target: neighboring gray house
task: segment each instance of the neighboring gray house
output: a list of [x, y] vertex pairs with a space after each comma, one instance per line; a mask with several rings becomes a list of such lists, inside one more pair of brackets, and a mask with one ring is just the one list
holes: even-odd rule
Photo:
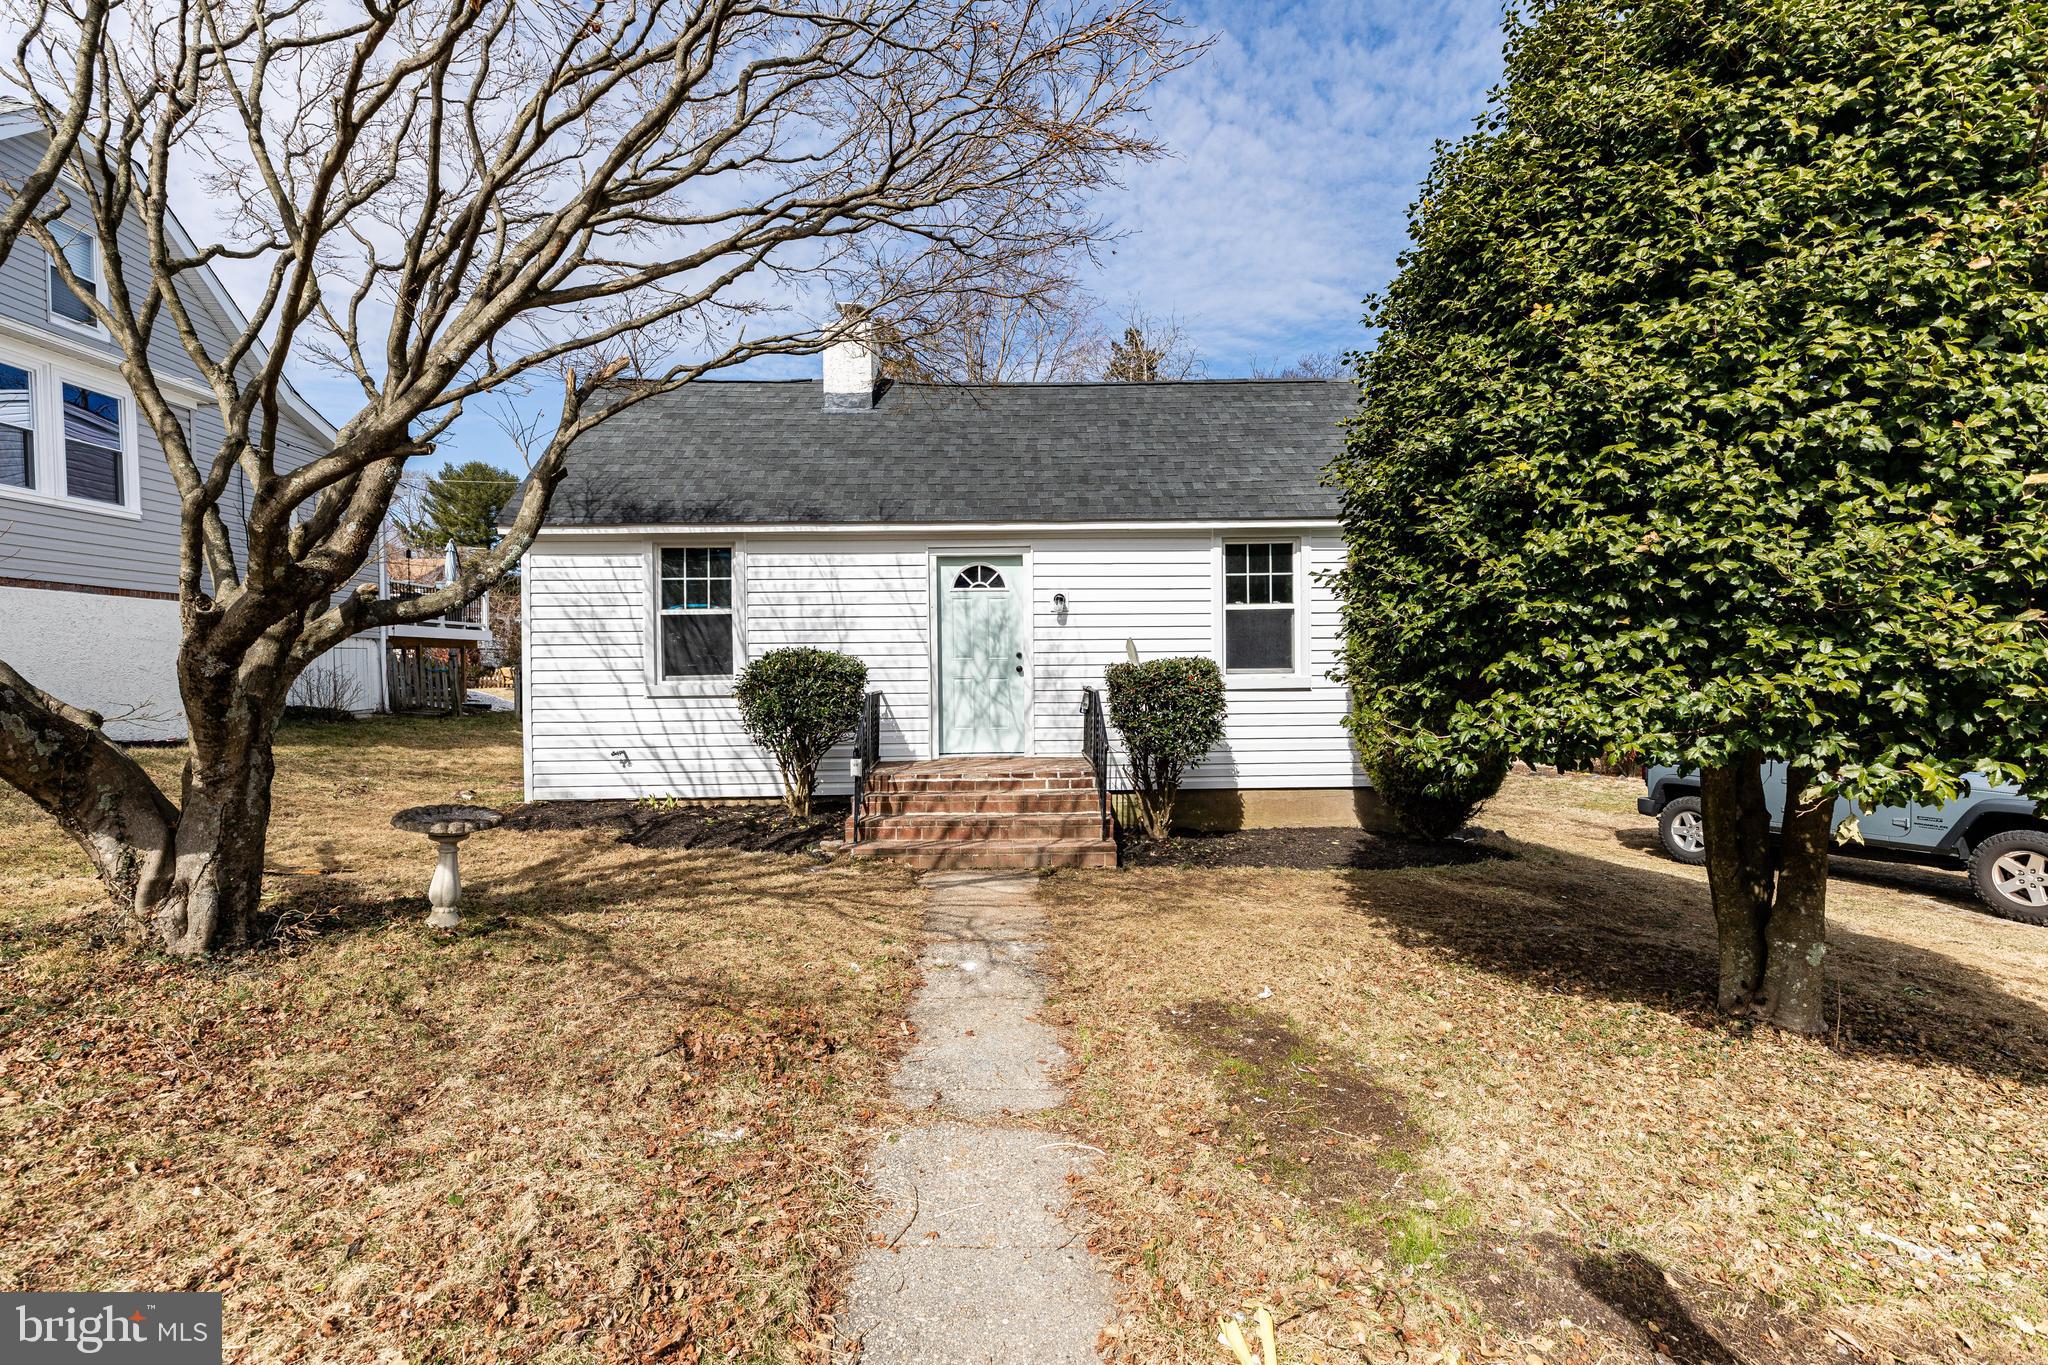
[[[185, 728], [174, 669], [177, 644], [178, 500], [161, 451], [119, 373], [120, 354], [34, 244], [24, 238], [0, 270], [0, 656], [35, 683], [66, 700], [110, 716], [109, 735], [128, 741], [182, 738]], [[221, 428], [213, 397], [168, 324], [155, 335], [152, 365], [167, 395], [189, 404], [184, 415], [199, 450], [216, 446]], [[382, 709], [385, 694], [384, 639], [359, 636], [314, 665], [315, 683], [344, 679], [358, 709]], [[287, 386], [278, 444], [280, 463], [288, 467], [326, 449], [336, 432], [321, 414]], [[0, 175], [19, 183], [40, 152], [41, 127], [28, 115], [0, 107]], [[239, 330], [243, 318], [211, 272], [196, 272], [204, 296], [187, 302], [203, 325]], [[99, 278], [95, 237], [83, 229], [71, 238], [75, 271]], [[130, 261], [148, 260], [139, 224], [128, 224]]]
[[[1335, 823], [1354, 819], [1366, 784], [1344, 727], [1346, 692], [1328, 676], [1338, 661], [1340, 608], [1323, 575], [1345, 563], [1336, 493], [1320, 482], [1356, 396], [1348, 382], [1272, 381], [946, 386], [883, 382], [866, 347], [844, 340], [825, 355], [824, 382], [700, 382], [635, 405], [579, 441], [523, 572], [526, 787], [530, 799], [767, 797], [778, 789], [772, 764], [740, 727], [731, 688], [746, 660], [785, 644], [836, 648], [864, 659], [877, 701], [878, 782], [911, 787], [872, 808], [879, 824], [853, 832], [931, 864], [1095, 862], [1108, 854], [1073, 800], [1009, 793], [1083, 781], [1084, 688], [1102, 688], [1105, 666], [1127, 656], [1204, 655], [1224, 667], [1229, 710], [1224, 741], [1189, 777], [1185, 813], [1206, 823]], [[825, 766], [826, 791], [849, 790], [849, 754]], [[960, 808], [916, 794], [945, 786]]]

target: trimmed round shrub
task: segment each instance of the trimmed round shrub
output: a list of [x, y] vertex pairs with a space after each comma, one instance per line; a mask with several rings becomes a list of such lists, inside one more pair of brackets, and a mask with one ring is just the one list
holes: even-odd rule
[[1451, 752], [1434, 745], [1425, 746], [1386, 727], [1366, 727], [1357, 739], [1360, 759], [1384, 808], [1402, 833], [1417, 840], [1442, 841], [1457, 833], [1501, 787], [1512, 759], [1504, 753], [1474, 755]]
[[745, 730], [774, 758], [780, 771], [785, 806], [795, 820], [809, 819], [819, 763], [833, 747], [857, 728], [866, 691], [867, 667], [860, 659], [833, 651], [800, 647], [771, 650], [748, 664], [738, 677], [734, 694]]
[[1171, 825], [1172, 811], [1185, 770], [1202, 760], [1221, 739], [1226, 706], [1221, 672], [1214, 660], [1197, 657], [1173, 657], [1134, 663], [1113, 664], [1106, 671], [1109, 722], [1121, 736], [1130, 760], [1142, 823], [1149, 837], [1164, 837]]

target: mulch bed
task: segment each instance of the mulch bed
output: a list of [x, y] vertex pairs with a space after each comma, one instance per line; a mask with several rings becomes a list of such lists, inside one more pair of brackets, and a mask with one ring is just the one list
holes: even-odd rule
[[508, 808], [501, 830], [538, 831], [585, 829], [616, 829], [620, 842], [642, 849], [697, 849], [794, 854], [811, 850], [825, 840], [840, 838], [847, 812], [846, 801], [815, 800], [809, 821], [793, 822], [778, 803], [667, 804], [638, 800], [568, 801], [530, 803]]
[[1209, 833], [1178, 833], [1161, 840], [1150, 840], [1134, 829], [1119, 830], [1121, 862], [1124, 867], [1232, 868], [1247, 867], [1306, 869], [1348, 868], [1374, 870], [1465, 864], [1508, 855], [1497, 849], [1464, 838], [1434, 843], [1411, 841], [1374, 834], [1355, 827], [1328, 827], [1255, 829]]

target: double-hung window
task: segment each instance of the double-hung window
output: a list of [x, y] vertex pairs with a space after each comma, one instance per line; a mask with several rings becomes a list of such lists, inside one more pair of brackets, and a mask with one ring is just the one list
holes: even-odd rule
[[1296, 546], [1291, 542], [1259, 542], [1255, 543], [1226, 543], [1223, 548], [1224, 588], [1224, 667], [1228, 673], [1290, 674], [1296, 672]]
[[35, 426], [36, 395], [32, 375], [25, 369], [0, 363], [0, 485], [31, 490], [37, 486], [36, 472]]
[[[101, 512], [131, 517], [138, 515], [138, 435], [131, 397], [111, 376], [92, 368], [7, 350], [0, 352], [0, 499], [56, 500]], [[7, 519], [0, 508], [0, 525]]]
[[701, 681], [730, 678], [734, 671], [735, 651], [734, 588], [734, 551], [729, 545], [662, 548], [659, 553], [658, 678], [663, 681]]
[[[51, 233], [72, 273], [95, 293], [99, 287], [95, 239], [87, 232], [59, 221], [51, 225]], [[55, 260], [49, 264], [49, 305], [52, 316], [67, 322], [88, 327], [97, 327], [97, 320], [84, 300], [64, 278]]]
[[127, 500], [122, 478], [125, 462], [121, 399], [66, 382], [60, 391], [64, 446], [65, 490], [69, 497], [119, 505]]

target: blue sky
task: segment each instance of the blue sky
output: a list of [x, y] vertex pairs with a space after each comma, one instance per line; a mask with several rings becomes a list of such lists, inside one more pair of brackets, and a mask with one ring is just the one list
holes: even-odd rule
[[[1168, 78], [1151, 99], [1151, 121], [1174, 155], [1128, 173], [1124, 189], [1105, 195], [1099, 209], [1123, 234], [1088, 283], [1113, 312], [1133, 302], [1151, 314], [1178, 316], [1213, 377], [1244, 375], [1255, 363], [1278, 367], [1308, 352], [1338, 353], [1362, 345], [1361, 300], [1390, 279], [1405, 238], [1405, 215], [1438, 139], [1458, 137], [1470, 128], [1501, 68], [1501, 0], [1402, 0], [1182, 0], [1181, 13], [1214, 44], [1193, 66]], [[522, 466], [496, 423], [482, 413], [466, 416], [433, 463], [479, 457], [517, 471]], [[310, 371], [299, 376], [302, 390], [333, 418], [351, 410], [348, 386]], [[809, 373], [815, 362], [806, 362], [779, 372]]]
[[1101, 272], [1094, 291], [1114, 304], [1136, 297], [1150, 313], [1176, 313], [1187, 324], [1212, 376], [1244, 375], [1253, 363], [1283, 363], [1307, 352], [1343, 352], [1366, 340], [1359, 321], [1363, 296], [1388, 282], [1405, 239], [1406, 213], [1438, 141], [1469, 130], [1501, 68], [1501, 10], [1498, 0], [1386, 3], [1381, 0], [1195, 0], [1182, 6], [1193, 27], [1214, 36], [1214, 46], [1196, 65], [1170, 79], [1153, 100], [1152, 122], [1176, 155], [1135, 171], [1103, 208], [1129, 235]]

